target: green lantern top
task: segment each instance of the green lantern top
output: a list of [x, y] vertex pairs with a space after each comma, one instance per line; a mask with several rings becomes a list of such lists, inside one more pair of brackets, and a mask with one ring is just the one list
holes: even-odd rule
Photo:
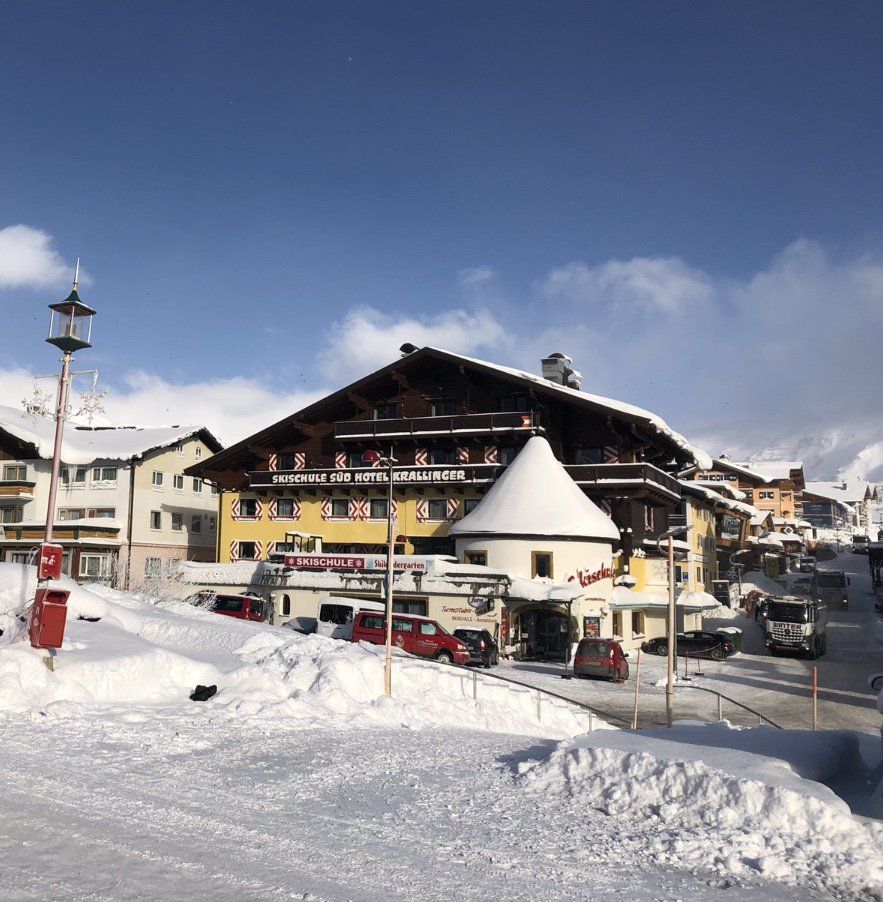
[[[53, 344], [66, 353], [91, 347], [91, 335], [92, 317], [97, 313], [79, 298], [77, 290], [77, 278], [75, 277], [73, 288], [68, 297], [63, 301], [49, 306], [51, 311], [49, 334], [46, 341]], [[79, 260], [76, 267], [78, 277]]]

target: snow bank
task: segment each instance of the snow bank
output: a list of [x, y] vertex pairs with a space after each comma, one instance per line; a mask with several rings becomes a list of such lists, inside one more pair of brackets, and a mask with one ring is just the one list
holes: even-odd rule
[[687, 725], [655, 734], [600, 733], [559, 744], [545, 761], [521, 763], [519, 782], [526, 791], [557, 796], [581, 812], [591, 807], [617, 819], [624, 843], [659, 863], [743, 878], [760, 877], [877, 899], [883, 890], [883, 826], [854, 819], [847, 805], [823, 785], [806, 779], [833, 779], [841, 770], [861, 763], [856, 738], [846, 733], [821, 734], [767, 729], [739, 730], [726, 726]]
[[[565, 702], [544, 698], [537, 709], [537, 692], [399, 653], [395, 654], [392, 699], [383, 694], [383, 647], [348, 643], [229, 618], [174, 601], [155, 606], [134, 595], [99, 586], [85, 588], [65, 580], [71, 590], [65, 644], [56, 657], [53, 672], [43, 665], [47, 652], [30, 648], [21, 613], [34, 594], [35, 568], [22, 565], [0, 565], [0, 713], [38, 712], [47, 716], [122, 716], [129, 720], [161, 715], [265, 721], [277, 728], [329, 727], [386, 725], [419, 728], [443, 725], [561, 739], [590, 729], [589, 713]], [[192, 703], [188, 695], [197, 684], [218, 685], [218, 692], [207, 704]], [[101, 618], [94, 622], [78, 619], [80, 615]]]

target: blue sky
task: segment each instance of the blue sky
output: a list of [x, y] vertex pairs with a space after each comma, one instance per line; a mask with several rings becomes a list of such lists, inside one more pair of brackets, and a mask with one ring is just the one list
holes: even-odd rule
[[[0, 294], [5, 328], [0, 336], [8, 392], [17, 393], [22, 372], [52, 370], [51, 350], [42, 344], [47, 304], [64, 295], [61, 268], [80, 254], [92, 281], [81, 293], [99, 309], [89, 361], [120, 402], [130, 396], [132, 418], [150, 417], [148, 385], [169, 400], [159, 419], [195, 417], [193, 385], [214, 386], [227, 401], [245, 384], [260, 392], [267, 422], [285, 413], [283, 406], [340, 384], [392, 356], [404, 334], [535, 370], [539, 354], [564, 349], [586, 375], [585, 388], [651, 407], [680, 429], [722, 442], [734, 422], [760, 424], [779, 444], [782, 414], [814, 398], [813, 416], [849, 417], [854, 432], [875, 392], [849, 388], [881, 376], [881, 364], [854, 346], [878, 329], [883, 235], [882, 7], [876, 3], [217, 3], [6, 3], [2, 5], [0, 229], [23, 225], [29, 230], [0, 233]], [[837, 344], [830, 378], [802, 365], [826, 339]], [[757, 336], [809, 315], [813, 327], [758, 349]], [[211, 410], [231, 437], [233, 413]], [[786, 376], [800, 384], [770, 390], [769, 379]], [[725, 342], [719, 353], [699, 353], [714, 341]]]

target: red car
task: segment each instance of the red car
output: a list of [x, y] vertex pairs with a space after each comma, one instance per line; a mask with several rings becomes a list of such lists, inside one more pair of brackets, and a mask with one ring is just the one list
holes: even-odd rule
[[629, 675], [629, 668], [626, 660], [627, 656], [617, 641], [611, 639], [585, 638], [579, 642], [574, 658], [573, 667], [574, 674], [578, 677], [599, 676], [618, 682], [625, 681]]
[[[392, 641], [394, 645], [406, 652], [419, 656], [431, 658], [443, 663], [453, 663], [464, 665], [469, 661], [470, 655], [467, 646], [449, 633], [435, 621], [428, 618], [414, 615], [394, 614], [392, 625]], [[356, 616], [353, 629], [353, 642], [364, 641], [379, 645], [386, 644], [386, 620], [385, 615], [368, 611], [361, 611]]]
[[271, 620], [272, 614], [272, 607], [271, 603], [259, 597], [246, 595], [235, 595], [208, 593], [199, 593], [187, 601], [198, 604], [206, 604], [212, 612], [234, 618], [260, 622]]

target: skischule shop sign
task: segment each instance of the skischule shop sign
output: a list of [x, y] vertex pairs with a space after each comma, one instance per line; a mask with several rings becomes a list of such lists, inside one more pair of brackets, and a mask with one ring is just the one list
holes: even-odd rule
[[[389, 485], [388, 470], [379, 468], [354, 468], [346, 469], [275, 471], [249, 471], [249, 483], [251, 488], [261, 488], [311, 486], [356, 486]], [[456, 484], [493, 481], [493, 468], [428, 466], [394, 469], [394, 485]]]

